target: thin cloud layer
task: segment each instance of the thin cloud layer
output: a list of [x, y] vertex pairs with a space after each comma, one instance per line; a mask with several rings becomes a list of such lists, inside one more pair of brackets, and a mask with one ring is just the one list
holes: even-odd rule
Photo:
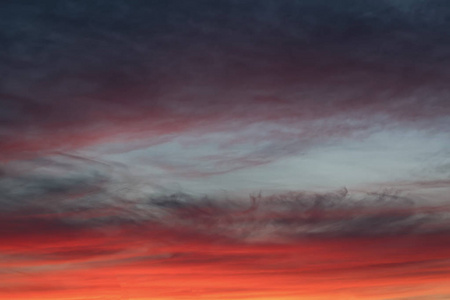
[[[57, 169], [80, 163], [81, 158], [66, 159], [65, 164], [53, 164], [53, 176], [4, 175], [0, 182], [2, 194], [0, 230], [3, 277], [2, 294], [9, 297], [20, 294], [58, 298], [62, 295], [93, 297], [105, 289], [110, 289], [113, 298], [128, 292], [137, 297], [184, 297], [188, 299], [199, 297], [249, 299], [257, 298], [259, 293], [284, 299], [300, 295], [342, 295], [342, 299], [367, 293], [398, 295], [414, 291], [412, 287], [402, 292], [387, 292], [394, 280], [426, 290], [426, 283], [431, 280], [435, 283], [445, 282], [449, 272], [450, 220], [448, 203], [428, 207], [410, 196], [391, 192], [356, 194], [343, 189], [330, 193], [291, 192], [267, 196], [255, 194], [246, 199], [233, 199], [215, 196], [198, 197], [181, 193], [148, 192], [145, 187], [115, 176], [108, 176], [100, 164], [95, 176], [82, 168], [63, 178], [58, 174]], [[281, 284], [283, 289], [263, 285], [253, 286], [253, 280]], [[331, 277], [339, 278], [339, 287], [334, 284], [324, 288], [318, 288]], [[116, 280], [127, 283], [127, 287], [113, 286]], [[352, 288], [358, 284], [358, 292]]]
[[0, 299], [234, 299], [238, 300], [349, 299], [443, 299], [450, 294], [449, 144], [450, 6], [446, 0], [377, 1], [279, 0], [125, 1], [20, 0], [0, 2], [0, 274]]

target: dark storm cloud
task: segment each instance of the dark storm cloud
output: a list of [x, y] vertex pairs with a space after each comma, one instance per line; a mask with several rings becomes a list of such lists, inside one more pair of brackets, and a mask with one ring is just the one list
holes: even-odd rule
[[[2, 48], [0, 55], [0, 115], [3, 156], [8, 157], [23, 152], [74, 148], [89, 144], [105, 137], [117, 135], [121, 128], [139, 132], [173, 133], [190, 128], [232, 121], [251, 121], [292, 117], [311, 119], [341, 114], [376, 112], [390, 116], [399, 121], [413, 121], [418, 126], [426, 119], [447, 116], [450, 106], [446, 103], [450, 47], [449, 28], [450, 8], [446, 1], [425, 1], [147, 1], [9, 1], [1, 4], [0, 33]], [[433, 127], [441, 128], [440, 122]]]

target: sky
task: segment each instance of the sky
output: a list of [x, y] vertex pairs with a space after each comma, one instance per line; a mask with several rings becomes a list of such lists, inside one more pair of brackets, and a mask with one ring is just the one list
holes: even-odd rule
[[212, 300], [450, 300], [450, 76], [450, 3], [445, 0], [154, 0], [17, 0], [0, 2], [0, 299]]

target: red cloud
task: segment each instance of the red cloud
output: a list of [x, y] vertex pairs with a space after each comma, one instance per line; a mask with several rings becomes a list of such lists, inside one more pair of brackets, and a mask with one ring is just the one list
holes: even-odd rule
[[[424, 207], [412, 205], [412, 199], [384, 194], [375, 194], [362, 200], [352, 200], [344, 190], [336, 193], [324, 194], [290, 193], [266, 198], [255, 197], [253, 205], [237, 202], [222, 202], [218, 200], [196, 199], [184, 194], [154, 197], [145, 202], [117, 202], [111, 207], [106, 203], [67, 215], [54, 214], [25, 215], [25, 207], [2, 217], [0, 237], [0, 251], [6, 259], [1, 264], [3, 271], [1, 296], [17, 299], [56, 299], [63, 296], [81, 299], [108, 298], [197, 299], [202, 296], [211, 299], [293, 299], [298, 297], [375, 299], [423, 294], [432, 298], [437, 294], [449, 293], [448, 280], [450, 273], [450, 224], [447, 217], [448, 207]], [[66, 203], [60, 210], [70, 210], [71, 206]]]

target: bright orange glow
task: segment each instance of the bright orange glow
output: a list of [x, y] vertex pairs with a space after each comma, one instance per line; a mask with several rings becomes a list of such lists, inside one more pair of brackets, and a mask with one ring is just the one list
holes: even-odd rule
[[450, 294], [450, 254], [449, 250], [450, 238], [446, 235], [433, 235], [374, 238], [334, 238], [308, 239], [287, 243], [227, 243], [205, 238], [193, 238], [177, 241], [173, 239], [167, 241], [167, 233], [155, 232], [148, 226], [124, 230], [119, 233], [97, 234], [88, 233], [68, 238], [61, 236], [45, 236], [38, 239], [17, 239], [13, 242], [2, 243], [1, 250], [5, 259], [2, 263], [0, 298], [5, 299], [247, 299], [275, 299], [279, 300], [304, 299], [401, 299], [409, 296], [428, 295], [433, 297]]

